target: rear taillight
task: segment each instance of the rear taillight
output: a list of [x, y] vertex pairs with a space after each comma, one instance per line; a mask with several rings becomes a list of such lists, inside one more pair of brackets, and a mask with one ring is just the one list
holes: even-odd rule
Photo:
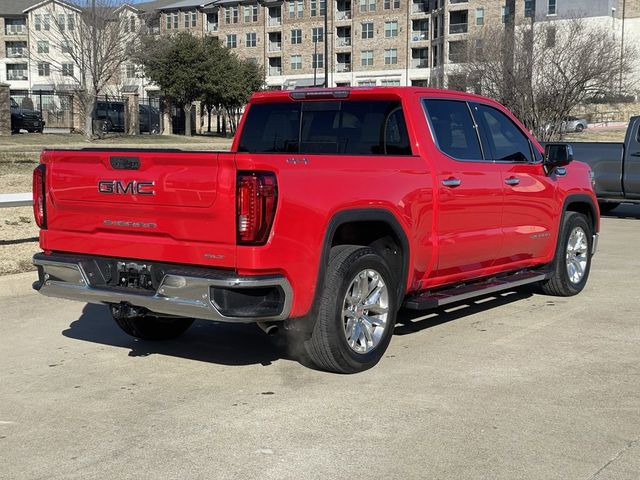
[[274, 173], [256, 172], [239, 172], [237, 176], [237, 238], [239, 244], [263, 245], [267, 241], [274, 219], [277, 201], [277, 182]]
[[33, 203], [34, 215], [37, 226], [42, 229], [46, 229], [46, 209], [45, 186], [45, 173], [46, 169], [44, 164], [41, 164], [33, 170], [33, 186], [32, 190], [33, 194]]

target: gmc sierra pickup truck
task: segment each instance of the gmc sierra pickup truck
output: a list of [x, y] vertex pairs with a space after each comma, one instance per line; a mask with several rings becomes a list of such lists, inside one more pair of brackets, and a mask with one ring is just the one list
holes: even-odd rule
[[602, 142], [570, 142], [575, 158], [588, 164], [594, 172], [595, 188], [596, 195], [600, 204], [600, 210], [604, 213], [609, 212], [622, 203], [640, 203], [640, 116], [631, 117], [626, 134], [624, 143]]
[[33, 256], [40, 275], [33, 287], [45, 295], [108, 305], [117, 324], [130, 335], [147, 340], [171, 339], [183, 333], [196, 318], [221, 322], [257, 322], [266, 332], [281, 326], [294, 331], [309, 359], [319, 368], [337, 372], [358, 372], [376, 365], [389, 344], [399, 308], [425, 310], [530, 283], [539, 283], [546, 294], [569, 296], [581, 292], [587, 280], [599, 230], [599, 212], [588, 166], [572, 160], [571, 148], [563, 144], [549, 144], [544, 151], [512, 114], [496, 102], [479, 96], [437, 89], [388, 87], [260, 92], [251, 97], [230, 152], [194, 152], [155, 150], [45, 150], [34, 173], [34, 208], [43, 252]]

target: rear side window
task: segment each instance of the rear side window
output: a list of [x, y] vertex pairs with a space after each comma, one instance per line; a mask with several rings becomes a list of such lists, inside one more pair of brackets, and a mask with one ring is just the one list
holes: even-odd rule
[[518, 128], [514, 122], [503, 113], [496, 109], [482, 104], [476, 104], [479, 120], [478, 120], [486, 134], [490, 147], [492, 151], [494, 160], [499, 161], [524, 162], [528, 162], [532, 161], [532, 157], [531, 146], [528, 137]]
[[456, 159], [463, 160], [483, 160], [482, 152], [472, 117], [466, 102], [459, 101], [430, 99], [424, 101], [429, 120], [438, 148], [444, 153]]
[[264, 153], [281, 152], [309, 154], [382, 155], [412, 155], [404, 116], [398, 101], [323, 101], [321, 102], [299, 102], [258, 104], [252, 105], [248, 113], [240, 140], [238, 150], [242, 152]]

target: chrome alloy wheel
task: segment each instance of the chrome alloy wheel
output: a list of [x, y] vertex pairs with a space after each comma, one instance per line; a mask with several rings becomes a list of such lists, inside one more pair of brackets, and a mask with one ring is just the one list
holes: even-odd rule
[[571, 232], [568, 241], [566, 251], [566, 266], [569, 279], [573, 284], [577, 284], [581, 282], [585, 274], [588, 258], [588, 241], [585, 231], [580, 227], [575, 227]]
[[382, 277], [376, 270], [367, 269], [358, 273], [350, 283], [343, 301], [342, 315], [345, 337], [350, 348], [357, 353], [364, 354], [373, 350], [380, 342], [386, 327], [389, 308], [389, 294], [387, 286]]

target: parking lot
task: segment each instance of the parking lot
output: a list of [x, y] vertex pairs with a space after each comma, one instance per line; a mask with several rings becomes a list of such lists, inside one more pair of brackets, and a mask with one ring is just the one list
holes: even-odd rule
[[624, 206], [603, 220], [599, 251], [593, 263], [590, 281], [582, 295], [570, 298], [545, 297], [528, 288], [417, 317], [403, 313], [386, 357], [372, 370], [351, 377], [318, 372], [301, 365], [286, 348], [254, 327], [197, 322], [181, 339], [161, 344], [137, 341], [120, 332], [104, 308], [42, 297], [31, 290], [34, 272], [0, 277], [0, 337], [3, 341], [0, 368], [0, 477], [10, 479], [204, 478], [209, 479], [524, 479], [637, 480], [640, 476], [640, 324], [639, 320], [640, 208]]

